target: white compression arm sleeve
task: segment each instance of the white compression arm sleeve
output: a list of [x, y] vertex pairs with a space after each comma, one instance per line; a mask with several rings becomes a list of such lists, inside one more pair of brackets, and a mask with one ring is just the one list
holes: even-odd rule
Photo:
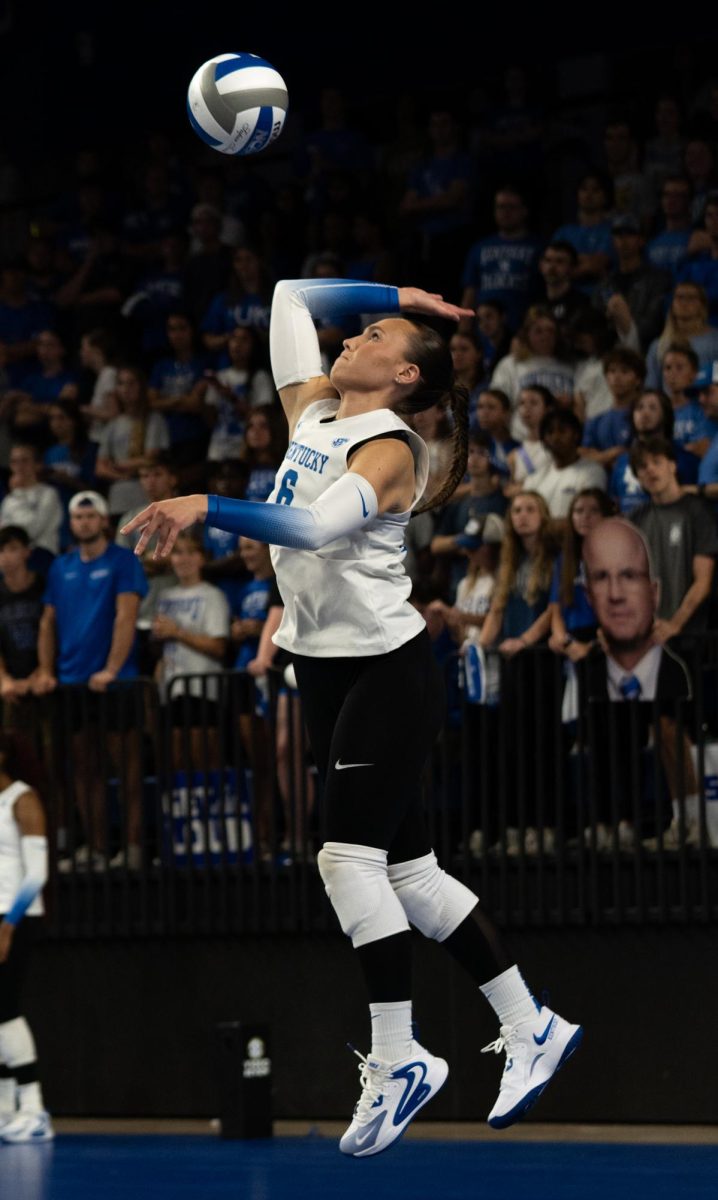
[[8, 924], [17, 925], [47, 881], [48, 875], [48, 854], [47, 837], [38, 835], [21, 836], [21, 850], [23, 866], [23, 878], [19, 889], [5, 917]]
[[271, 544], [303, 550], [318, 550], [339, 538], [355, 532], [370, 523], [378, 514], [378, 501], [374, 488], [361, 474], [349, 471], [335, 482], [312, 504], [306, 508], [294, 507], [276, 503], [243, 501], [215, 495], [209, 495], [206, 524]]
[[400, 309], [397, 289], [386, 285], [347, 280], [317, 280], [281, 281], [276, 285], [273, 297], [270, 328], [270, 348], [272, 368], [275, 384], [278, 390], [290, 385], [304, 382], [323, 375], [320, 350], [313, 318], [329, 320], [363, 312], [381, 312], [398, 313]]

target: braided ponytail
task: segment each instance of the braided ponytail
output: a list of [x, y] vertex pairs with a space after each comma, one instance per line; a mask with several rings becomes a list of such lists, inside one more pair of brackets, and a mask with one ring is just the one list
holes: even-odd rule
[[468, 415], [469, 396], [466, 388], [456, 385], [448, 391], [447, 399], [453, 418], [452, 463], [444, 483], [435, 494], [416, 508], [414, 513], [419, 514], [444, 504], [451, 496], [465, 475], [468, 455], [469, 420]]
[[444, 503], [453, 493], [465, 474], [468, 454], [468, 413], [469, 395], [467, 389], [455, 384], [452, 357], [444, 339], [431, 327], [411, 320], [413, 331], [410, 338], [410, 354], [420, 371], [419, 385], [395, 410], [401, 415], [410, 416], [439, 404], [450, 407], [453, 420], [453, 453], [451, 467], [444, 483], [435, 494], [415, 509], [415, 513], [419, 514]]

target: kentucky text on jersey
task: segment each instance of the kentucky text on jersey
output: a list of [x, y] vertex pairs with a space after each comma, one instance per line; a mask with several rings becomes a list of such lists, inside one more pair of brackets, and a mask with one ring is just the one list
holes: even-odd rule
[[299, 442], [291, 441], [284, 459], [294, 462], [298, 465], [322, 475], [329, 456]]

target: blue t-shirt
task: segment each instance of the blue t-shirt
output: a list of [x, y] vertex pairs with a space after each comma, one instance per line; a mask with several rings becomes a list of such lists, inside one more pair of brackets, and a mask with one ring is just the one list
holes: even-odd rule
[[[0, 303], [0, 342], [12, 345], [28, 341], [44, 329], [53, 329], [55, 325], [54, 311], [50, 305], [42, 301], [29, 299], [19, 306]], [[6, 369], [10, 382], [13, 386], [19, 386], [23, 377], [27, 372], [27, 362], [20, 361], [9, 364]]]
[[[204, 546], [210, 558], [214, 561], [236, 553], [239, 545], [239, 537], [236, 532], [230, 532], [210, 527], [205, 524], [203, 528], [202, 537]], [[222, 591], [226, 597], [232, 611], [237, 611], [243, 589], [246, 583], [246, 578], [229, 576], [225, 577], [214, 577], [211, 582]]]
[[[272, 583], [272, 579], [253, 579], [243, 585], [239, 594], [236, 609], [236, 615], [242, 619], [253, 620], [266, 620], [270, 592]], [[234, 666], [234, 670], [243, 670], [251, 660], [256, 657], [259, 643], [259, 637], [245, 639], [240, 645]]]
[[701, 404], [696, 400], [692, 400], [674, 410], [674, 427], [673, 438], [676, 444], [682, 447], [687, 444], [706, 437], [711, 438], [718, 432], [718, 423], [707, 418]]
[[665, 231], [659, 234], [648, 243], [645, 253], [647, 260], [653, 267], [669, 271], [676, 277], [680, 265], [685, 257], [691, 234], [690, 230], [683, 231]]
[[587, 421], [584, 431], [582, 446], [601, 451], [615, 447], [628, 445], [631, 436], [630, 417], [626, 410], [612, 408]]
[[[629, 513], [640, 504], [649, 502], [650, 497], [642, 488], [630, 467], [629, 454], [627, 450], [617, 458], [614, 464], [610, 479], [609, 494], [617, 503], [622, 514]], [[680, 483], [685, 484], [695, 483], [698, 478], [699, 458], [674, 442], [677, 467], [677, 477]]]
[[232, 298], [228, 292], [222, 292], [215, 296], [200, 325], [201, 331], [205, 333], [218, 334], [231, 333], [237, 326], [248, 327], [262, 331], [268, 330], [272, 302], [257, 294], [247, 294], [238, 299]]
[[159, 271], [145, 277], [138, 286], [135, 300], [132, 304], [130, 315], [140, 324], [143, 349], [152, 353], [158, 353], [167, 349], [166, 324], [168, 314], [182, 305], [184, 298], [184, 284], [182, 274], [174, 272]]
[[476, 295], [476, 304], [489, 299], [497, 300], [504, 305], [511, 328], [517, 328], [528, 304], [537, 287], [537, 264], [541, 249], [539, 240], [531, 236], [512, 238], [497, 234], [482, 239], [471, 248], [466, 259], [462, 281], [464, 287], [474, 287]]
[[54, 375], [46, 376], [40, 371], [33, 372], [22, 379], [20, 386], [21, 390], [30, 394], [35, 402], [41, 404], [49, 404], [55, 402], [66, 385], [77, 383], [77, 377], [74, 373], [63, 370]]
[[549, 594], [549, 603], [559, 603], [561, 613], [568, 633], [581, 629], [595, 628], [597, 624], [595, 613], [588, 599], [583, 563], [580, 564], [578, 573], [574, 581], [573, 594], [571, 604], [566, 606], [560, 602], [561, 578], [563, 567], [563, 555], [560, 555], [554, 566]]
[[251, 469], [247, 484], [244, 498], [250, 501], [261, 502], [266, 501], [274, 487], [278, 468], [258, 466]]
[[[86, 682], [94, 673], [104, 669], [112, 642], [117, 596], [131, 592], [142, 598], [147, 594], [148, 586], [140, 560], [129, 550], [110, 542], [102, 555], [87, 562], [83, 561], [77, 548], [55, 559], [49, 571], [43, 602], [55, 608], [57, 637], [57, 677], [60, 683]], [[129, 679], [137, 676], [136, 642], [118, 674], [117, 679]]]
[[714, 483], [718, 482], [718, 435], [713, 438], [705, 455], [700, 462], [698, 473], [698, 484], [704, 484]]
[[572, 245], [578, 254], [586, 254], [590, 255], [601, 253], [606, 255], [613, 261], [615, 257], [611, 224], [610, 220], [594, 225], [584, 226], [577, 223], [564, 225], [557, 229], [552, 236], [551, 242], [565, 241]]
[[[191, 391], [195, 383], [203, 376], [206, 365], [205, 359], [194, 357], [186, 362], [170, 358], [161, 359], [153, 368], [149, 380], [149, 386], [157, 390], [164, 397], [176, 397], [185, 395]], [[166, 421], [172, 446], [177, 445], [206, 437], [207, 427], [201, 416], [196, 413], [163, 411], [162, 415]]]
[[460, 151], [447, 156], [435, 156], [419, 164], [409, 176], [409, 189], [416, 192], [421, 199], [429, 198], [445, 193], [456, 180], [463, 181], [467, 184], [467, 192], [464, 204], [459, 208], [423, 215], [417, 222], [417, 227], [426, 234], [439, 234], [458, 229], [467, 224], [470, 216], [471, 202], [470, 190], [473, 176], [472, 162], [468, 155]]
[[[688, 340], [699, 359], [699, 363], [701, 367], [709, 365], [718, 358], [718, 330], [710, 328], [707, 332], [691, 336]], [[658, 356], [658, 339], [655, 339], [649, 347], [646, 357], [646, 376], [644, 384], [644, 390], [654, 390], [662, 388], [662, 371]]]

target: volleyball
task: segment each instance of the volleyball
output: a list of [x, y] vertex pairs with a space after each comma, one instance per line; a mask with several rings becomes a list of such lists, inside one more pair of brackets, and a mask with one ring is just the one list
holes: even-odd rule
[[193, 129], [205, 143], [222, 153], [232, 155], [248, 155], [257, 153], [271, 144], [282, 132], [288, 105], [288, 95], [284, 81], [277, 71], [261, 57], [248, 53], [219, 55], [205, 62], [195, 73], [190, 83], [187, 98], [188, 116]]

